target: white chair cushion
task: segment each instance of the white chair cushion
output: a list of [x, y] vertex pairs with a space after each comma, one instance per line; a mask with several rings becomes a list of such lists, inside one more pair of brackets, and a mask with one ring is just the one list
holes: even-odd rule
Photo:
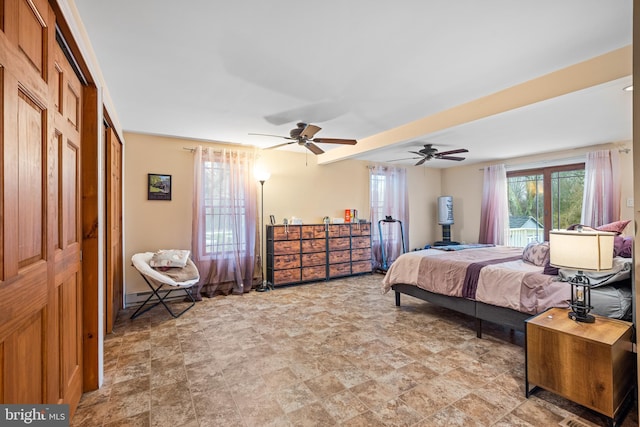
[[[176, 281], [162, 272], [151, 267], [150, 262], [154, 254], [153, 252], [142, 253], [134, 254], [131, 259], [134, 267], [142, 274], [158, 282], [168, 285], [178, 287], [191, 287], [199, 281], [199, 275], [195, 278], [183, 281]], [[197, 271], [192, 261], [188, 258], [187, 263]]]

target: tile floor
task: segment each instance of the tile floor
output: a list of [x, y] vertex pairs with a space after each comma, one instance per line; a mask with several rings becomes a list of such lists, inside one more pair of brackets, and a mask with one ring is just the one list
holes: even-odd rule
[[[102, 389], [84, 394], [71, 425], [76, 426], [409, 426], [553, 426], [570, 417], [575, 427], [606, 425], [605, 419], [582, 407], [542, 390], [527, 400], [524, 395], [524, 366], [523, 335], [486, 324], [483, 338], [477, 340], [472, 319], [404, 295], [401, 308], [395, 308], [393, 293], [380, 294], [381, 275], [367, 275], [326, 282], [281, 288], [274, 291], [206, 299], [175, 321], [160, 305], [133, 321], [128, 319], [131, 309], [120, 313], [114, 332], [105, 339], [105, 380]], [[635, 404], [622, 425], [626, 427], [639, 425]]]

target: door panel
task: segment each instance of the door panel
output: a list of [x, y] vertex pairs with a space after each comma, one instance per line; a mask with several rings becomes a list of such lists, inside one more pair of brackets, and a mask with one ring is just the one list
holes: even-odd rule
[[19, 37], [18, 44], [20, 49], [30, 61], [32, 65], [39, 74], [44, 77], [46, 68], [45, 64], [46, 40], [47, 34], [45, 22], [37, 8], [27, 1], [20, 0], [17, 2], [19, 19], [18, 32]]
[[77, 383], [81, 378], [82, 355], [80, 343], [82, 331], [81, 318], [81, 296], [78, 284], [78, 274], [73, 274], [66, 279], [58, 288], [59, 313], [58, 317], [60, 336], [61, 376], [62, 380], [60, 384], [60, 398], [64, 399], [68, 394], [77, 392], [77, 387], [81, 387], [81, 383]]
[[7, 369], [5, 373], [5, 390], [4, 403], [16, 403], [43, 402], [43, 396], [41, 385], [44, 381], [43, 366], [41, 362], [41, 356], [44, 352], [42, 336], [44, 330], [43, 326], [44, 316], [41, 310], [34, 313], [31, 317], [21, 324], [17, 331], [4, 341], [4, 351], [5, 366], [10, 366], [14, 369]]
[[59, 345], [59, 379], [58, 386], [59, 400], [70, 403], [73, 409], [78, 402], [82, 393], [82, 297], [80, 209], [81, 204], [80, 183], [80, 158], [81, 142], [79, 126], [81, 118], [81, 85], [59, 47], [56, 43], [53, 48], [54, 69], [58, 70], [59, 85], [54, 85], [50, 91], [52, 101], [58, 98], [60, 105], [53, 109], [54, 133], [56, 137], [52, 139], [52, 158], [57, 159], [57, 185], [52, 185], [52, 189], [59, 191], [53, 197], [59, 201], [55, 212], [55, 221], [52, 226], [52, 235], [56, 235], [53, 229], [58, 228], [59, 242], [55, 246], [55, 290], [57, 309], [54, 313], [53, 323], [57, 326], [57, 337]]
[[62, 225], [63, 237], [63, 247], [66, 247], [74, 243], [78, 243], [78, 231], [77, 227], [78, 213], [78, 162], [79, 158], [78, 153], [78, 147], [69, 140], [63, 147], [62, 154], [62, 185], [61, 189], [62, 193]]
[[68, 403], [73, 414], [82, 393], [82, 303], [80, 209], [80, 166], [81, 150], [80, 129], [82, 106], [82, 87], [56, 42], [54, 14], [47, 0], [0, 1], [0, 16], [4, 26], [0, 35], [0, 129], [0, 278], [0, 403]]
[[122, 145], [116, 135], [111, 128], [106, 128], [106, 161], [107, 169], [106, 173], [107, 181], [105, 198], [106, 202], [107, 247], [105, 293], [105, 333], [111, 333], [118, 313], [123, 304], [123, 286], [122, 279], [123, 275], [122, 260], [122, 186]]
[[18, 91], [18, 157], [19, 161], [18, 176], [18, 210], [19, 266], [23, 267], [43, 258], [43, 206], [42, 202], [43, 190], [42, 184], [44, 180], [43, 159], [42, 153], [46, 143], [44, 130], [46, 123], [44, 111], [30, 98], [21, 91]]

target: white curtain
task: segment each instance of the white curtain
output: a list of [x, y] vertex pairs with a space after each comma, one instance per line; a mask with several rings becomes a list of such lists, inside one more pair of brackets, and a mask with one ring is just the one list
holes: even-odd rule
[[587, 153], [585, 165], [585, 172], [584, 191], [581, 220], [581, 224], [595, 227], [619, 220], [620, 216], [621, 188], [619, 169], [619, 154], [617, 150], [601, 150]]
[[480, 225], [479, 243], [486, 243], [500, 245], [507, 245], [509, 236], [507, 179], [506, 172], [506, 168], [504, 164], [489, 166], [484, 168], [483, 191], [482, 195]]
[[[403, 252], [402, 239], [404, 237], [405, 248], [409, 248], [408, 234], [409, 226], [409, 212], [406, 173], [406, 169], [402, 168], [376, 165], [369, 167], [370, 197], [370, 217], [372, 228], [373, 269], [382, 268], [384, 263], [388, 266]], [[379, 226], [378, 222], [388, 216], [402, 222], [403, 236], [401, 234], [400, 222], [384, 222]], [[382, 256], [382, 244], [384, 244], [385, 261]], [[383, 230], [381, 238], [379, 228]]]
[[200, 272], [201, 278], [197, 296], [212, 296], [218, 293], [228, 294], [232, 292], [238, 294], [247, 292], [253, 287], [256, 256], [257, 193], [257, 183], [253, 176], [255, 153], [224, 149], [216, 150], [199, 146], [195, 149], [194, 162], [194, 188], [192, 230], [192, 257]]

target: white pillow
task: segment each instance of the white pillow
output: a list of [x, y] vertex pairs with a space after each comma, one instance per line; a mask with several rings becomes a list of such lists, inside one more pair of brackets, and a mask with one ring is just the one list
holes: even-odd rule
[[155, 253], [149, 262], [150, 266], [155, 268], [162, 267], [175, 267], [184, 268], [186, 265], [190, 255], [190, 250], [160, 250]]

